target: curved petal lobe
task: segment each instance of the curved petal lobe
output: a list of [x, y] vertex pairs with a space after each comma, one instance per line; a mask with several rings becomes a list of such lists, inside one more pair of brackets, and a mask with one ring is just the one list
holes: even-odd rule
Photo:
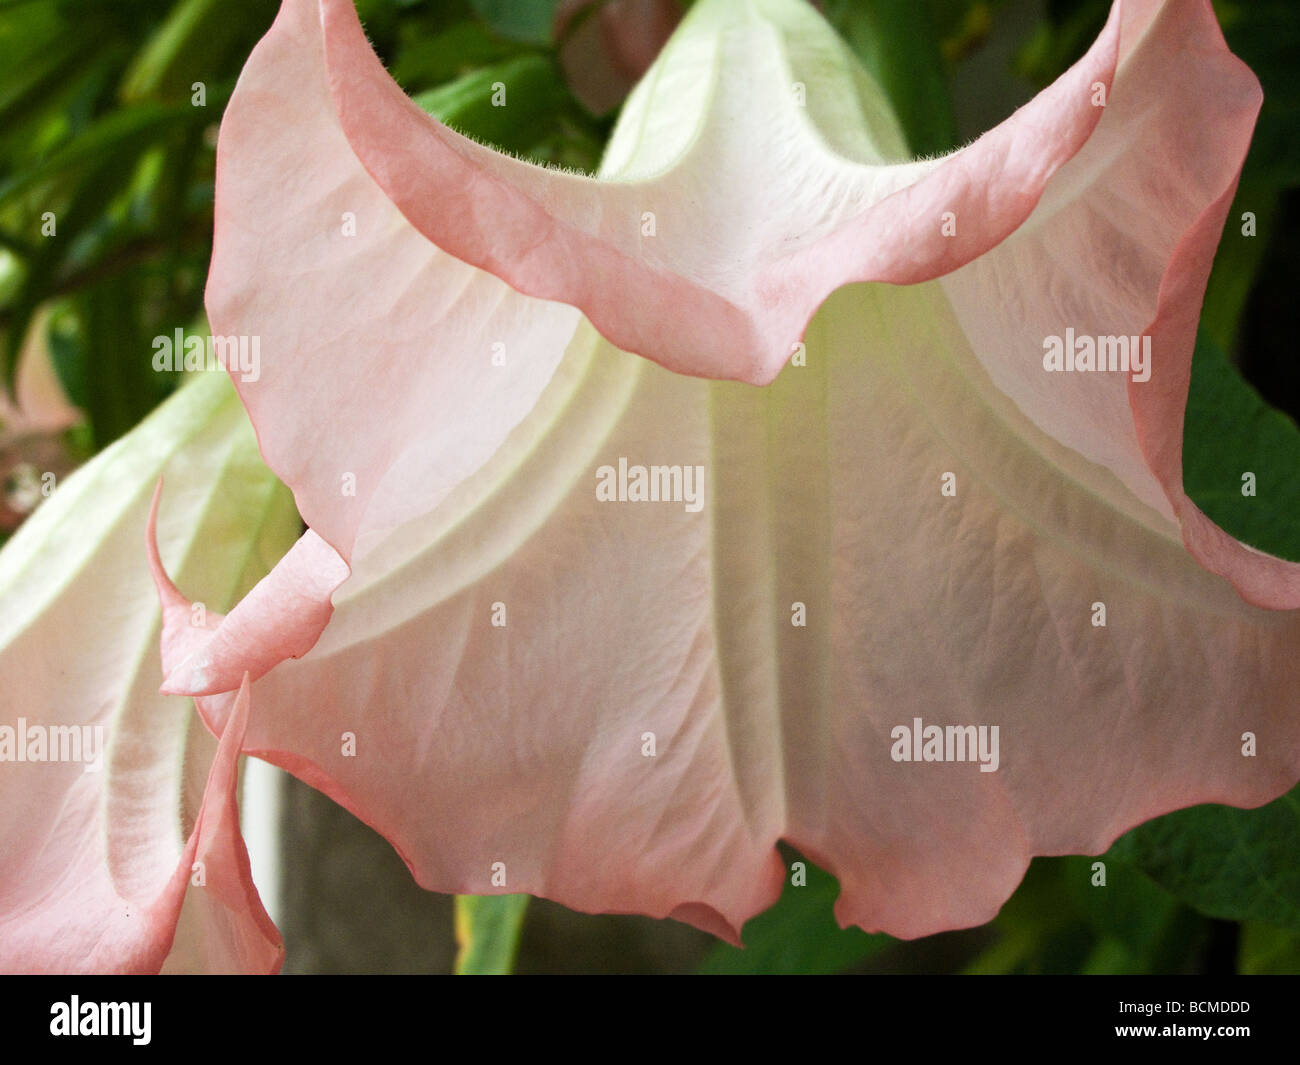
[[[620, 153], [614, 145], [600, 181], [537, 167], [494, 152], [436, 123], [405, 96], [369, 48], [351, 0], [319, 0], [329, 81], [341, 126], [358, 158], [411, 224], [439, 248], [508, 282], [522, 293], [575, 305], [615, 345], [683, 373], [767, 384], [782, 369], [815, 309], [835, 288], [854, 281], [919, 282], [952, 271], [997, 244], [1028, 216], [1051, 175], [1081, 147], [1101, 116], [1096, 87], [1109, 88], [1117, 58], [1119, 9], [1089, 54], [1052, 87], [986, 137], [948, 157], [917, 164], [897, 163], [902, 141], [891, 119], [881, 117], [857, 149], [866, 159], [848, 158], [832, 150], [814, 119], [826, 105], [801, 99], [807, 92], [856, 93], [846, 49], [810, 7], [776, 0], [706, 0], [695, 6], [658, 62], [659, 107], [675, 109], [682, 151], [655, 174], [631, 181], [608, 166]], [[620, 125], [636, 130], [640, 97], [634, 96]], [[304, 20], [311, 0], [287, 0], [296, 17]], [[943, 232], [945, 211], [962, 219], [954, 235]]]
[[202, 624], [197, 624], [193, 604], [184, 599], [166, 574], [157, 547], [156, 526], [163, 485], [160, 480], [151, 503], [147, 533], [150, 570], [163, 608], [162, 658], [165, 677], [162, 693], [199, 696], [229, 692], [238, 686], [244, 673], [256, 679], [282, 660], [303, 656], [315, 643], [333, 613], [331, 594], [348, 576], [348, 568], [334, 549], [309, 530], [227, 616], [204, 611]]

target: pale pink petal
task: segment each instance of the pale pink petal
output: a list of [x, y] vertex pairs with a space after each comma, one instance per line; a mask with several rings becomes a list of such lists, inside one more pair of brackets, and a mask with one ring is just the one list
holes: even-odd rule
[[[267, 461], [291, 487], [307, 524], [343, 555], [428, 510], [484, 462], [536, 401], [573, 335], [578, 309], [623, 348], [684, 372], [764, 381], [787, 361], [809, 317], [829, 291], [852, 280], [919, 281], [956, 268], [996, 244], [1030, 213], [1050, 175], [1079, 149], [1103, 111], [1092, 105], [1093, 84], [1109, 85], [1116, 57], [1118, 17], [1079, 66], [997, 130], [947, 159], [887, 166], [906, 152], [888, 109], [856, 92], [864, 76], [836, 37], [809, 8], [763, 0], [763, 19], [735, 20], [726, 4], [701, 4], [626, 107], [599, 181], [531, 166], [475, 144], [431, 120], [403, 95], [370, 50], [348, 0], [285, 0], [274, 27], [251, 56], [224, 119], [218, 155], [217, 228], [206, 303], [215, 333], [260, 337], [263, 369], [258, 380], [237, 380]], [[265, 193], [268, 172], [293, 191], [292, 208]], [[980, 221], [942, 236], [948, 210]], [[807, 93], [806, 107], [796, 104], [785, 72], [791, 66]], [[673, 99], [648, 108], [650, 84]], [[517, 291], [572, 306], [520, 298]]]
[[162, 660], [166, 679], [161, 690], [166, 694], [205, 695], [229, 692], [238, 686], [244, 673], [256, 679], [282, 660], [300, 657], [313, 646], [332, 615], [331, 593], [348, 577], [348, 566], [330, 546], [309, 529], [274, 568], [237, 604], [228, 616], [204, 611], [199, 625], [191, 603], [183, 598], [166, 573], [158, 553], [155, 531], [163, 484], [159, 482], [151, 504], [147, 534], [150, 570], [163, 608]]
[[[1260, 101], [1254, 76], [1227, 52], [1208, 4], [1135, 3], [1123, 7], [1121, 62], [1103, 119], [1089, 142], [1052, 180], [1033, 217], [999, 247], [937, 283], [902, 292], [846, 289], [822, 310], [827, 331], [809, 353], [827, 352], [833, 525], [826, 550], [827, 652], [833, 662], [828, 728], [798, 758], [829, 763], [829, 785], [798, 803], [792, 840], [838, 874], [846, 888], [836, 910], [842, 920], [909, 936], [991, 918], [1035, 854], [1097, 853], [1135, 823], [1200, 801], [1256, 806], [1288, 789], [1300, 773], [1294, 694], [1300, 684], [1300, 615], [1274, 615], [1243, 604], [1228, 585], [1197, 569], [1181, 547], [1175, 513], [1198, 560], [1232, 579], [1246, 599], [1268, 606], [1296, 606], [1295, 566], [1253, 552], [1210, 526], [1235, 559], [1235, 571], [1200, 549], [1181, 484], [1182, 417], [1203, 287]], [[893, 762], [888, 745], [892, 727], [923, 723], [1000, 725], [1001, 769]], [[1070, 327], [1079, 335], [1151, 335], [1154, 354], [1150, 382], [1119, 373], [1045, 373], [1043, 340]], [[1244, 734], [1270, 738], [1254, 757], [1243, 757]], [[942, 475], [956, 475], [956, 498], [939, 496]], [[1105, 627], [1093, 624], [1098, 602], [1106, 605]]]
[[[221, 604], [253, 583], [249, 575], [296, 517], [285, 492], [259, 463], [251, 430], [225, 375], [207, 375], [188, 385], [141, 425], [65, 481], [0, 552], [0, 727], [76, 728], [103, 758], [91, 772], [81, 762], [0, 760], [0, 972], [157, 972], [168, 952], [190, 878], [195, 848], [211, 852], [209, 882], [229, 875], [219, 868], [229, 851], [220, 814], [207, 841], [191, 835], [182, 804], [186, 763], [207, 779], [203, 731], [187, 701], [158, 695], [160, 612], [143, 548], [151, 489], [164, 472], [175, 504], [157, 529], [162, 550], [195, 589]], [[222, 769], [211, 776], [209, 794], [224, 803], [232, 781], [228, 750]], [[237, 752], [239, 736], [232, 731], [226, 747]], [[221, 920], [257, 921], [251, 912]]]
[[170, 973], [278, 973], [285, 957], [281, 936], [266, 912], [252, 880], [249, 859], [240, 830], [238, 803], [238, 756], [248, 722], [250, 702], [247, 676], [240, 688], [214, 756], [200, 811], [186, 852], [190, 863], [186, 868], [192, 886], [181, 913], [176, 937], [163, 969]]
[[[845, 93], [849, 53], [811, 8], [783, 0], [760, 0], [739, 17], [731, 0], [697, 3], [682, 24], [694, 31], [670, 41], [655, 69], [664, 91], [680, 94], [674, 116], [680, 153], [661, 172], [621, 171], [617, 141], [606, 158], [602, 181], [533, 166], [474, 143], [423, 114], [385, 71], [364, 37], [352, 0], [319, 0], [329, 78], [340, 122], [357, 157], [412, 224], [442, 250], [502, 278], [522, 293], [575, 305], [613, 344], [681, 372], [765, 384], [784, 366], [811, 315], [830, 292], [849, 281], [917, 282], [940, 276], [973, 259], [1007, 236], [1029, 215], [1050, 176], [1082, 146], [1102, 113], [1092, 102], [1095, 85], [1109, 86], [1117, 58], [1118, 10], [1089, 54], [1049, 89], [996, 129], [951, 157], [903, 165], [901, 139], [883, 118], [860, 154], [848, 159], [821, 123], [839, 119], [839, 102], [817, 97], [828, 90]], [[941, 217], [947, 210], [979, 221], [946, 238]], [[287, 0], [281, 14], [305, 22], [316, 0]], [[621, 121], [631, 137], [639, 135], [635, 114]], [[645, 233], [645, 212], [655, 214], [655, 235]]]
[[572, 348], [543, 404], [442, 513], [405, 527], [368, 556], [336, 596], [336, 613], [315, 649], [265, 675], [253, 689], [261, 712], [252, 721], [245, 747], [318, 787], [383, 832], [429, 889], [468, 893], [528, 892], [557, 899], [574, 908], [674, 916], [734, 940], [745, 919], [766, 907], [780, 890], [781, 746], [776, 720], [729, 719], [718, 665], [710, 512], [676, 504], [617, 504], [596, 500], [594, 469], [627, 455], [673, 463], [709, 462], [708, 386], [616, 352], [584, 326], [585, 345]]
[[[1041, 432], [993, 385], [938, 284], [900, 290], [849, 288], [828, 301], [810, 331], [810, 363], [826, 358], [824, 379], [780, 380], [766, 405], [799, 409], [823, 393], [831, 404], [825, 437], [792, 426], [765, 444], [773, 473], [765, 498], [783, 511], [811, 515], [780, 539], [772, 612], [793, 600], [806, 601], [810, 626], [769, 637], [756, 621], [737, 634], [733, 668], [757, 668], [775, 654], [787, 683], [783, 709], [790, 728], [784, 753], [790, 802], [784, 836], [837, 875], [845, 889], [836, 909], [841, 920], [907, 937], [988, 921], [1015, 887], [1036, 854], [1097, 854], [1125, 829], [1173, 809], [1207, 801], [1254, 807], [1286, 791], [1300, 775], [1300, 726], [1294, 703], [1300, 684], [1300, 614], [1265, 611], [1244, 603], [1229, 584], [1195, 565], [1171, 524], [1148, 526], [1125, 511], [1137, 506], [1113, 477]], [[982, 773], [978, 764], [894, 762], [891, 732], [918, 718], [926, 725], [999, 727], [999, 769]], [[761, 426], [762, 403], [736, 394], [730, 422]], [[730, 447], [764, 447], [754, 428]], [[1242, 756], [1247, 731], [1259, 739], [1255, 757]], [[819, 458], [829, 461], [824, 483], [809, 475]], [[955, 498], [940, 493], [946, 472], [955, 475]]]
[[[1230, 579], [1248, 601], [1274, 608], [1300, 607], [1300, 567], [1253, 551], [1214, 526], [1186, 497], [1182, 485], [1183, 423], [1195, 336], [1205, 285], [1262, 98], [1257, 80], [1227, 49], [1208, 3], [1165, 4], [1148, 0], [1126, 5], [1122, 47], [1125, 54], [1103, 120], [1085, 148], [1062, 169], [1026, 225], [992, 252], [941, 281], [982, 364], [997, 385], [1043, 430], [1111, 473], [1133, 494], [1118, 503], [1136, 520], [1159, 530], [1176, 517], [1190, 551], [1208, 568]], [[1152, 350], [1150, 381], [1139, 381], [1124, 373], [1045, 374], [1042, 363], [1044, 338], [1064, 335], [1067, 328], [1082, 336], [1149, 336]], [[996, 293], [1001, 314], [990, 314], [989, 293]]]
[[[424, 512], [485, 461], [537, 401], [572, 337], [580, 315], [573, 308], [520, 298], [502, 281], [450, 258], [413, 230], [355, 159], [333, 113], [314, 3], [289, 2], [248, 62], [223, 121], [218, 151], [214, 253], [207, 289], [207, 309], [215, 334], [259, 336], [262, 370], [256, 382], [235, 378], [267, 459], [293, 489], [301, 514], [313, 531], [348, 558], [366, 526], [380, 533]], [[281, 196], [268, 196], [268, 174], [284, 181]]]

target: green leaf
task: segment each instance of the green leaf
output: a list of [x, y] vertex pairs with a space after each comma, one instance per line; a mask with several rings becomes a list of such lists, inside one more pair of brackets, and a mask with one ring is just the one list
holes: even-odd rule
[[483, 66], [502, 61], [519, 53], [524, 46], [516, 42], [504, 41], [479, 22], [465, 20], [440, 32], [428, 33], [422, 26], [403, 24], [399, 32], [401, 46], [391, 68], [392, 75], [410, 92], [426, 86], [436, 86]]
[[929, 0], [933, 23], [940, 42], [940, 47], [945, 59], [951, 62], [961, 59], [976, 49], [984, 42], [992, 27], [994, 7], [1001, 4], [1004, 0]]
[[[1228, 214], [1223, 235], [1217, 250], [1202, 309], [1200, 327], [1210, 341], [1228, 355], [1233, 355], [1239, 338], [1239, 325], [1259, 270], [1266, 257], [1279, 213], [1279, 190], [1265, 181], [1249, 176], [1250, 167], [1248, 162], [1247, 176], [1243, 178]], [[1255, 216], [1255, 236], [1245, 235], [1242, 217], [1247, 211]]]
[[967, 974], [1124, 974], [1185, 972], [1197, 968], [1209, 923], [1137, 869], [1107, 857], [1104, 885], [1091, 857], [1040, 857], [1033, 860], [1022, 883], [989, 927], [997, 937], [961, 970]]
[[[1234, 536], [1257, 549], [1294, 561], [1300, 561], [1300, 527], [1295, 520], [1300, 511], [1300, 432], [1292, 420], [1266, 403], [1241, 377], [1222, 350], [1202, 332], [1195, 348], [1184, 433], [1184, 485], [1189, 496], [1210, 518]], [[1244, 495], [1243, 474], [1253, 474], [1255, 495]]]
[[[38, 104], [43, 96], [73, 73], [84, 60], [84, 55], [79, 54], [85, 42], [77, 33], [69, 34], [57, 20], [20, 19], [11, 15], [4, 23], [0, 23], [0, 45], [8, 58], [0, 69], [0, 116], [7, 116]], [[43, 9], [33, 9], [33, 15]]]
[[476, 13], [497, 33], [509, 39], [539, 44], [549, 44], [552, 37], [552, 28], [560, 0], [471, 0], [471, 5]]
[[[90, 404], [89, 369], [79, 319], [67, 304], [55, 307], [46, 326], [46, 342], [58, 380], [69, 400], [76, 407], [86, 410]], [[93, 449], [94, 434], [92, 427], [89, 434]]]
[[1300, 788], [1257, 810], [1244, 810], [1218, 805], [1205, 805], [1171, 813], [1132, 830], [1116, 842], [1107, 857], [1135, 865], [1161, 885], [1208, 916], [1234, 920], [1261, 921], [1295, 931], [1300, 930]]
[[1050, 5], [1046, 19], [1038, 24], [1030, 38], [1018, 51], [1014, 61], [1016, 72], [1041, 88], [1053, 81], [1086, 52], [1104, 27], [1110, 5], [1109, 0], [1074, 0], [1070, 3]]
[[1074, 902], [1098, 936], [1119, 941], [1137, 958], [1150, 961], [1159, 948], [1162, 935], [1173, 920], [1179, 907], [1177, 900], [1138, 869], [1116, 862], [1105, 868], [1105, 885], [1096, 883], [1100, 871], [1093, 871], [1098, 859], [1088, 857], [1058, 859], [1059, 868]]
[[133, 158], [180, 126], [195, 122], [194, 109], [154, 104], [143, 104], [107, 113], [90, 128], [57, 151], [44, 163], [0, 184], [0, 207], [4, 207], [32, 188], [54, 182], [76, 180], [93, 168], [105, 165], [115, 165], [122, 157]]
[[0, 307], [6, 307], [17, 295], [25, 281], [26, 269], [19, 255], [10, 250], [5, 239], [0, 238]]
[[[220, 0], [180, 0], [163, 23], [134, 58], [123, 79], [121, 96], [124, 101], [134, 102], [157, 95], [160, 85], [174, 79], [174, 73], [202, 43], [199, 35], [210, 31], [214, 13], [219, 12], [224, 5]], [[236, 22], [227, 15], [221, 22], [227, 26]]]
[[495, 896], [455, 896], [455, 929], [459, 950], [454, 969], [458, 975], [508, 975], [512, 972], [523, 922], [530, 895], [499, 895]]
[[569, 97], [555, 64], [548, 57], [527, 55], [476, 71], [441, 87], [416, 96], [414, 102], [433, 116], [482, 142], [493, 144], [511, 151], [522, 152], [541, 139], [565, 106]]
[[825, 9], [827, 17], [885, 91], [902, 126], [915, 156], [930, 156], [950, 151], [956, 144], [956, 126], [938, 36], [932, 24], [930, 6], [913, 0], [826, 0]]
[[122, 101], [133, 102], [148, 99], [189, 99], [194, 81], [207, 82], [227, 65], [227, 59], [242, 60], [260, 32], [268, 28], [276, 13], [276, 0], [180, 0], [133, 58], [122, 79], [120, 93]]
[[1244, 975], [1300, 975], [1300, 934], [1290, 933], [1260, 922], [1245, 922], [1242, 926], [1237, 970]]
[[96, 181], [85, 180], [57, 213], [58, 237], [44, 239], [37, 247], [37, 253], [27, 261], [20, 285], [8, 303], [5, 314], [6, 334], [0, 353], [0, 367], [3, 371], [3, 386], [12, 390], [18, 352], [37, 308], [58, 291], [58, 279], [75, 250], [85, 245], [82, 239], [99, 223], [106, 205], [124, 179], [123, 173], [105, 173]]
[[172, 390], [177, 382], [172, 376], [153, 372], [151, 360], [153, 350], [136, 312], [138, 304], [128, 278], [119, 277], [94, 288], [78, 299], [87, 345], [91, 354], [90, 377], [94, 382], [87, 395], [87, 409], [97, 446], [102, 448], [132, 429]]
[[789, 880], [777, 905], [747, 922], [742, 932], [743, 950], [721, 943], [706, 957], [699, 971], [706, 974], [832, 974], [840, 972], [896, 943], [888, 935], [870, 935], [857, 928], [841, 929], [833, 916], [833, 905], [840, 891], [836, 879], [810, 863], [799, 859], [806, 868], [807, 884], [799, 887]]
[[1275, 187], [1293, 187], [1300, 183], [1300, 139], [1295, 136], [1300, 119], [1300, 83], [1295, 76], [1300, 47], [1300, 22], [1297, 18], [1295, 0], [1219, 0], [1214, 5], [1230, 49], [1249, 65], [1259, 79], [1264, 90], [1265, 102], [1252, 143], [1248, 170]]

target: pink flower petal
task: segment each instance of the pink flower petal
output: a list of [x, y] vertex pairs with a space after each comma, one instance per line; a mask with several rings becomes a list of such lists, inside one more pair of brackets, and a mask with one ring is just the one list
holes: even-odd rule
[[[65, 481], [0, 552], [0, 729], [66, 729], [103, 756], [97, 769], [86, 771], [84, 745], [59, 751], [83, 760], [0, 760], [0, 972], [157, 972], [170, 950], [182, 907], [195, 912], [195, 934], [211, 943], [245, 944], [238, 952], [189, 958], [187, 969], [226, 968], [233, 958], [270, 968], [278, 943], [247, 879], [247, 864], [229, 810], [243, 722], [226, 732], [215, 764], [211, 744], [185, 701], [160, 696], [159, 606], [142, 550], [151, 488], [164, 471], [176, 503], [160, 522], [158, 540], [192, 585], [218, 600], [246, 587], [244, 570], [273, 549], [289, 500], [258, 460], [250, 427], [224, 375], [207, 375], [184, 388], [144, 423]], [[207, 886], [188, 888], [196, 855], [207, 863]]]
[[[784, 513], [821, 515], [792, 525], [776, 544], [778, 581], [766, 619], [783, 603], [806, 601], [809, 628], [767, 638], [759, 621], [735, 632], [731, 668], [755, 670], [775, 655], [784, 685], [785, 748], [788, 807], [783, 836], [841, 878], [840, 920], [908, 937], [985, 922], [995, 914], [1035, 854], [1098, 854], [1127, 828], [1173, 809], [1207, 801], [1256, 806], [1291, 788], [1300, 774], [1300, 746], [1294, 694], [1300, 684], [1300, 615], [1253, 608], [1185, 553], [1174, 524], [1149, 518], [1113, 477], [1040, 431], [992, 382], [938, 284], [899, 290], [853, 288], [834, 295], [813, 323], [809, 358], [828, 358], [824, 380], [781, 382], [765, 403], [735, 395], [727, 423], [761, 426], [763, 409], [805, 409], [820, 389], [831, 399], [825, 436], [791, 425], [765, 445], [756, 428], [730, 445], [737, 452], [766, 445], [773, 472], [767, 493], [744, 496], [735, 506], [753, 509], [765, 498]], [[999, 767], [893, 760], [893, 730], [918, 720], [925, 725], [999, 727]], [[819, 454], [830, 457], [824, 481], [809, 476]], [[1246, 732], [1260, 738], [1257, 757], [1241, 754]], [[955, 475], [956, 497], [940, 494], [946, 472]]]
[[[816, 95], [829, 89], [825, 68], [850, 64], [847, 50], [810, 7], [782, 2], [755, 5], [755, 18], [738, 19], [726, 3], [699, 3], [682, 23], [698, 31], [681, 50], [670, 41], [656, 67], [660, 80], [693, 82], [674, 118], [683, 152], [671, 168], [651, 176], [635, 171], [605, 182], [533, 166], [478, 145], [426, 116], [389, 77], [367, 42], [351, 0], [319, 0], [326, 64], [339, 120], [353, 151], [407, 219], [437, 247], [508, 282], [522, 293], [575, 305], [613, 344], [680, 372], [766, 384], [784, 366], [811, 315], [832, 290], [852, 281], [918, 282], [945, 274], [995, 246], [1028, 217], [1050, 176], [1082, 146], [1102, 113], [1092, 102], [1095, 84], [1109, 86], [1117, 59], [1118, 13], [1080, 64], [997, 129], [946, 159], [894, 166], [877, 152], [882, 143], [900, 159], [901, 140], [892, 128], [853, 160], [833, 153], [815, 123], [840, 104]], [[286, 0], [280, 18], [306, 27], [316, 0]], [[949, 238], [942, 233], [942, 215], [949, 211], [978, 221]], [[602, 171], [609, 178], [620, 151], [616, 142]], [[813, 95], [804, 107], [794, 103], [793, 89]], [[655, 234], [646, 235], [645, 212], [655, 213]]]
[[[292, 487], [303, 518], [314, 532], [349, 558], [364, 522], [376, 535], [426, 511], [487, 459], [536, 402], [572, 337], [580, 315], [574, 308], [519, 299], [504, 282], [454, 260], [414, 231], [356, 161], [337, 122], [328, 89], [315, 4], [286, 3], [271, 31], [253, 53], [221, 128], [214, 250], [206, 302], [215, 333], [259, 335], [262, 356], [259, 380], [235, 382], [257, 428], [261, 451]], [[292, 196], [276, 207], [266, 193], [267, 174], [293, 175]]]
[[[274, 332], [261, 380], [241, 387], [269, 463], [293, 486], [307, 521], [353, 568], [318, 644], [261, 677], [245, 746], [331, 795], [388, 836], [427, 888], [540, 893], [580, 909], [672, 915], [729, 936], [777, 896], [783, 873], [773, 844], [784, 837], [841, 877], [840, 918], [908, 937], [987, 920], [1015, 886], [1032, 854], [1095, 852], [1132, 824], [1192, 802], [1263, 803], [1300, 776], [1295, 710], [1300, 616], [1259, 610], [1195, 560], [1226, 576], [1254, 603], [1296, 606], [1294, 568], [1207, 530], [1182, 494], [1178, 445], [1199, 293], [1259, 101], [1253, 77], [1227, 54], [1207, 4], [1120, 3], [1092, 52], [1056, 85], [975, 145], [944, 160], [884, 167], [893, 126], [808, 8], [763, 0], [737, 30], [724, 3], [699, 3], [626, 107], [599, 183], [531, 168], [460, 139], [417, 113], [378, 66], [345, 2], [288, 0], [231, 99], [220, 150], [218, 256], [208, 297], [222, 333]], [[1153, 337], [1153, 379], [1043, 372], [1044, 336], [1065, 331]], [[599, 501], [596, 471], [623, 461], [704, 469], [700, 505]], [[894, 760], [893, 730], [922, 725], [999, 727], [999, 767]], [[674, 375], [668, 369], [764, 381], [779, 368], [811, 314], [806, 357], [765, 390]], [[374, 222], [363, 238], [333, 235], [348, 203]], [[823, 142], [788, 103], [787, 57]], [[512, 362], [492, 367], [488, 340], [508, 331]], [[642, 209], [657, 212], [657, 237], [638, 238]], [[1243, 732], [1260, 738], [1257, 757], [1241, 757]], [[656, 364], [617, 352], [596, 330]]]
[[187, 893], [175, 940], [163, 969], [168, 972], [249, 973], [278, 973], [285, 959], [282, 938], [265, 910], [253, 884], [247, 851], [240, 830], [238, 804], [238, 757], [247, 726], [250, 704], [248, 680], [245, 676], [213, 758], [201, 808], [187, 848], [188, 866], [184, 867], [192, 884], [201, 877], [201, 888]]
[[333, 549], [310, 530], [299, 539], [279, 563], [235, 607], [228, 616], [204, 611], [204, 624], [196, 625], [191, 603], [183, 598], [166, 573], [158, 553], [155, 531], [163, 485], [160, 480], [151, 503], [147, 533], [150, 570], [163, 608], [162, 660], [166, 679], [161, 690], [165, 694], [206, 695], [228, 692], [236, 688], [245, 672], [256, 679], [284, 659], [302, 657], [316, 642], [333, 612], [330, 596], [348, 575], [348, 567]]
[[[1228, 578], [1249, 601], [1271, 608], [1300, 607], [1300, 567], [1253, 551], [1216, 527], [1189, 501], [1182, 488], [1183, 421], [1196, 331], [1205, 285], [1261, 101], [1259, 84], [1247, 68], [1227, 51], [1209, 5], [1128, 4], [1121, 46], [1127, 57], [1118, 74], [1104, 120], [1083, 150], [1064, 167], [1028, 224], [1000, 246], [941, 282], [992, 380], [1042, 429], [1114, 475], [1154, 515], [1128, 505], [1136, 520], [1157, 527], [1176, 517], [1189, 550], [1207, 568]], [[1078, 335], [1151, 337], [1152, 379], [1142, 382], [1120, 373], [1047, 375], [1033, 356], [1048, 335], [1062, 335], [1068, 326]], [[1006, 314], [988, 314], [988, 293], [1000, 293]], [[1199, 99], [1198, 109], [1189, 115], [1186, 100]]]
[[437, 515], [408, 527], [367, 558], [336, 598], [336, 612], [320, 643], [303, 659], [276, 667], [257, 683], [256, 699], [276, 711], [252, 722], [246, 747], [321, 789], [383, 832], [427, 888], [465, 893], [526, 892], [558, 899], [571, 907], [680, 917], [734, 941], [744, 920], [774, 899], [783, 873], [773, 845], [780, 826], [779, 739], [756, 723], [732, 722], [724, 712], [711, 594], [710, 515], [673, 504], [649, 508], [598, 502], [591, 471], [624, 455], [649, 453], [672, 463], [698, 460], [709, 448], [708, 386], [614, 352], [588, 328], [585, 358], [564, 364], [564, 419], [540, 410], [466, 489], [450, 528], [437, 528]]

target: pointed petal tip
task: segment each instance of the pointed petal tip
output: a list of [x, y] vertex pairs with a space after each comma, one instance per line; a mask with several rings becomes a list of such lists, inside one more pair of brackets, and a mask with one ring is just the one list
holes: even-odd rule
[[698, 928], [713, 935], [734, 947], [743, 947], [740, 929], [713, 907], [701, 902], [692, 902], [678, 905], [668, 914], [669, 918]]
[[146, 527], [146, 546], [150, 571], [164, 610], [189, 605], [169, 577], [162, 562], [157, 540], [157, 523], [164, 483], [164, 479], [160, 476], [155, 486], [150, 505]]
[[221, 947], [221, 967], [233, 972], [273, 974], [280, 972], [285, 956], [284, 940], [265, 909], [252, 878], [248, 853], [240, 831], [238, 796], [239, 762], [251, 712], [251, 676], [244, 672], [231, 712], [222, 730], [204, 794], [204, 800], [188, 846], [189, 857], [204, 867], [206, 876], [200, 900]]

